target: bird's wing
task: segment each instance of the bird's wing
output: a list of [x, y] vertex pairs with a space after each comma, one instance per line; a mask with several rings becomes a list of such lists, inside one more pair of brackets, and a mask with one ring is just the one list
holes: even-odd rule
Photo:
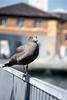
[[17, 58], [24, 54], [24, 52], [25, 46], [21, 46], [16, 49], [16, 53], [11, 57], [9, 61], [11, 62], [12, 61], [17, 61]]
[[27, 57], [31, 57], [29, 56], [33, 55], [34, 51], [35, 51], [36, 45], [32, 45], [32, 43], [27, 43], [25, 46], [24, 50], [16, 54], [17, 60], [18, 61], [22, 60]]
[[25, 46], [21, 46], [16, 49], [16, 53], [24, 52], [24, 50]]
[[20, 60], [24, 57], [25, 53], [23, 52], [18, 52], [20, 53], [16, 53], [10, 58], [9, 62], [15, 62]]
[[16, 55], [15, 53], [17, 61], [21, 60], [22, 59], [26, 56], [27, 50], [27, 45], [23, 45], [25, 46], [21, 46], [16, 49]]
[[28, 54], [26, 52], [24, 53], [20, 52], [22, 53], [18, 53], [16, 56], [17, 61], [23, 60], [26, 56], [27, 57]]
[[9, 60], [9, 62], [13, 63], [17, 61], [16, 56], [16, 54], [14, 54]]

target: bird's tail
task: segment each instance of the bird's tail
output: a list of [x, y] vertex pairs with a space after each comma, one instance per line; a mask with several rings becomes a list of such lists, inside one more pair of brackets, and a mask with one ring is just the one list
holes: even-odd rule
[[7, 67], [9, 67], [13, 65], [9, 62], [5, 64], [4, 63], [4, 67], [3, 65], [2, 68]]

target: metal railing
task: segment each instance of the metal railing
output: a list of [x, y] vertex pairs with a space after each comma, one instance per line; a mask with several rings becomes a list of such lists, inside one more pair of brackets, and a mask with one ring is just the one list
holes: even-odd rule
[[55, 86], [43, 81], [36, 78], [32, 77], [29, 75], [28, 75], [25, 77], [23, 72], [18, 71], [12, 68], [5, 67], [4, 69], [0, 68], [0, 100], [67, 100], [67, 91], [58, 87]]

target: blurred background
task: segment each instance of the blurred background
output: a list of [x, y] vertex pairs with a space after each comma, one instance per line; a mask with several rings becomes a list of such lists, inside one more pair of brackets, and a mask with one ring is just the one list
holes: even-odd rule
[[[66, 5], [67, 1], [61, 0], [32, 0], [15, 0], [17, 1], [9, 0], [11, 1], [7, 0], [3, 1], [4, 0], [0, 0], [0, 64], [1, 66], [9, 60], [11, 56], [15, 53], [17, 47], [26, 43], [29, 36], [32, 35], [37, 35], [38, 39], [38, 41], [40, 44], [40, 46], [39, 55], [37, 59], [29, 65], [29, 70], [31, 75], [37, 77], [46, 81], [64, 88], [67, 89], [67, 51], [67, 9]], [[21, 71], [21, 69], [19, 66], [19, 70]]]

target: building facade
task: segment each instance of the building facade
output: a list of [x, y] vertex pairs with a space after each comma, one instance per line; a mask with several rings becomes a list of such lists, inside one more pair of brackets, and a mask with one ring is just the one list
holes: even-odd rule
[[58, 27], [57, 40], [58, 38], [57, 43], [57, 50], [59, 55], [63, 58], [65, 58], [63, 57], [67, 58], [67, 14], [65, 13], [56, 13], [62, 18], [62, 22], [61, 20], [59, 24], [58, 23]]
[[[5, 7], [0, 9], [0, 46], [1, 44], [0, 49], [0, 55], [5, 57], [5, 54], [7, 54], [6, 52], [4, 55], [4, 49], [5, 49], [3, 45], [5, 43], [3, 43], [4, 41], [8, 41], [8, 43], [6, 42], [6, 50], [7, 48], [7, 44], [9, 44], [10, 53], [8, 49], [7, 51], [9, 56], [9, 52], [11, 57], [15, 51], [16, 47], [17, 47], [22, 44], [26, 41], [28, 35], [37, 35], [40, 43], [40, 51], [39, 58], [44, 60], [44, 61], [48, 59], [54, 58], [56, 54], [60, 55], [60, 50], [61, 44], [65, 44], [67, 47], [67, 41], [66, 43], [67, 36], [65, 36], [65, 40], [63, 42], [61, 37], [64, 36], [65, 33], [66, 31], [64, 30], [62, 30], [62, 33], [61, 31], [62, 27], [60, 30], [61, 24], [60, 18], [61, 20], [63, 19], [56, 14], [53, 14], [45, 12], [41, 10], [35, 8], [31, 6], [24, 3], [19, 3], [21, 4], [16, 4], [11, 6]], [[66, 21], [65, 21], [63, 25], [65, 28], [64, 24], [65, 26]], [[63, 31], [64, 31], [65, 31], [64, 33]], [[58, 39], [58, 43], [57, 41]]]

